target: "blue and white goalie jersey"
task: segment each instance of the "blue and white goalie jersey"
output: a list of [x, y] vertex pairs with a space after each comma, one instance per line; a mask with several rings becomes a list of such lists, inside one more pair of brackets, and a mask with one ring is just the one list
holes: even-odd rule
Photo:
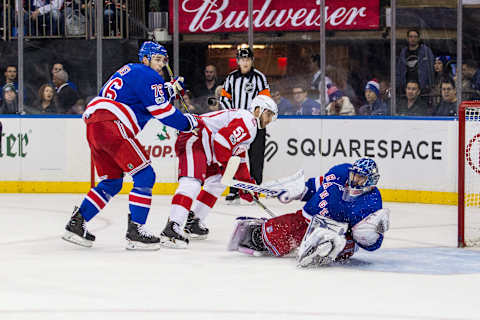
[[[306, 181], [307, 192], [301, 200], [306, 202], [302, 210], [304, 217], [311, 220], [313, 216], [320, 214], [336, 221], [348, 223], [350, 229], [366, 217], [382, 208], [382, 199], [379, 191], [376, 187], [371, 191], [360, 196], [351, 202], [344, 201], [342, 197], [348, 180], [349, 170], [353, 165], [347, 163], [334, 166], [326, 173], [322, 181], [322, 177], [311, 178]], [[363, 246], [359, 244], [362, 248], [371, 251], [378, 249], [381, 245], [383, 240], [383, 234], [379, 238], [372, 246]]]

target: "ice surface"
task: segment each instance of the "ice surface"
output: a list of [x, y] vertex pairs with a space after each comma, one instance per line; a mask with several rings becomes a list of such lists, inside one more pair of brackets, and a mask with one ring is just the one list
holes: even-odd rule
[[[374, 253], [358, 252], [349, 264], [304, 270], [297, 268], [294, 258], [253, 257], [226, 250], [235, 217], [240, 215], [267, 216], [256, 206], [227, 206], [221, 200], [206, 221], [212, 233], [208, 240], [192, 241], [189, 250], [164, 249], [154, 252], [132, 252], [124, 250], [127, 221], [128, 200], [126, 196], [118, 196], [89, 224], [89, 228], [98, 238], [91, 249], [76, 246], [60, 239], [74, 205], [81, 202], [83, 195], [47, 194], [0, 194], [0, 319], [193, 319], [276, 319], [331, 319], [335, 320], [370, 319], [426, 319], [480, 319], [478, 303], [480, 283], [480, 250], [456, 249], [456, 207], [445, 206], [389, 203], [384, 206], [391, 208], [391, 229], [387, 234], [382, 248]], [[170, 196], [154, 196], [148, 227], [157, 233], [161, 231], [168, 217]], [[283, 206], [274, 200], [263, 200], [276, 213], [292, 212], [301, 204], [295, 203]]]

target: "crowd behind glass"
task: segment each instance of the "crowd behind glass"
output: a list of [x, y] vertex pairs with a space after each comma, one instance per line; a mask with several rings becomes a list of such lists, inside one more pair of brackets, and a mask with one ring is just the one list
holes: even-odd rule
[[[396, 114], [391, 114], [390, 102], [392, 91], [389, 72], [373, 74], [368, 78], [360, 79], [352, 72], [327, 64], [325, 69], [325, 105], [320, 105], [321, 80], [320, 56], [314, 52], [309, 56], [309, 63], [296, 74], [270, 80], [272, 98], [279, 104], [280, 115], [343, 115], [348, 116], [361, 115], [384, 116], [394, 115], [409, 116], [456, 116], [458, 105], [455, 82], [458, 68], [454, 53], [434, 52], [422, 39], [422, 30], [413, 27], [405, 33], [405, 44], [399, 47], [396, 63]], [[11, 61], [0, 61], [3, 77], [0, 81], [2, 89], [0, 105], [0, 114], [82, 114], [86, 104], [96, 93], [86, 92], [75, 83], [75, 70], [69, 70], [65, 61], [49, 61], [50, 81], [45, 83], [36, 83], [37, 88], [24, 93], [24, 107], [20, 113], [18, 106], [18, 95], [17, 64]], [[24, 2], [24, 33], [26, 39], [57, 38], [68, 38], [87, 34], [95, 24], [84, 20], [94, 20], [94, 15], [87, 14], [94, 6], [91, 1], [34, 0]], [[203, 73], [186, 77], [187, 88], [184, 98], [191, 112], [200, 114], [220, 109], [219, 99], [221, 95], [223, 80], [228, 74], [218, 74], [215, 63], [209, 63], [203, 67]], [[114, 0], [104, 2], [104, 37], [120, 37], [128, 36], [122, 26], [126, 14], [124, 1]], [[470, 59], [464, 59], [462, 65], [462, 101], [480, 98], [480, 73], [477, 61]], [[1, 13], [3, 30], [11, 37], [3, 40], [10, 41], [15, 38], [17, 30], [14, 26], [16, 17], [13, 10], [4, 10], [9, 2], [3, 0]], [[156, 10], [150, 6], [149, 10]]]

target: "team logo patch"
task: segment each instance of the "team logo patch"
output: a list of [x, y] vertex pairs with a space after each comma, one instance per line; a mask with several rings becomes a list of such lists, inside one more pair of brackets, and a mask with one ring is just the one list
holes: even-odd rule
[[130, 162], [127, 166], [128, 168], [132, 170], [134, 167]]
[[254, 87], [253, 83], [249, 82], [248, 81], [245, 85], [245, 91], [248, 93], [253, 93], [254, 89]]
[[271, 233], [273, 231], [273, 227], [272, 226], [268, 226], [266, 229], [267, 233]]

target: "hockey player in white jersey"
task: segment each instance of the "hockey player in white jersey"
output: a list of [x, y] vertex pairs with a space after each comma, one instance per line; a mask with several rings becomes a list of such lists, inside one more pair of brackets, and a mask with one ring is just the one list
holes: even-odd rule
[[[253, 99], [248, 110], [225, 110], [208, 113], [200, 116], [203, 123], [199, 127], [198, 135], [183, 132], [179, 134], [175, 146], [175, 151], [179, 161], [179, 185], [172, 199], [170, 214], [167, 224], [160, 236], [162, 245], [174, 248], [187, 248], [190, 238], [205, 239], [209, 231], [204, 225], [204, 221], [208, 213], [224, 190], [226, 186], [221, 183], [221, 177], [229, 160], [232, 155], [238, 156], [242, 159], [235, 176], [239, 180], [254, 183], [248, 168], [246, 156], [249, 146], [257, 134], [257, 129], [262, 129], [277, 118], [278, 110], [276, 103], [269, 97], [261, 94]], [[245, 200], [250, 202], [254, 199], [249, 192], [240, 192], [240, 196]]]

